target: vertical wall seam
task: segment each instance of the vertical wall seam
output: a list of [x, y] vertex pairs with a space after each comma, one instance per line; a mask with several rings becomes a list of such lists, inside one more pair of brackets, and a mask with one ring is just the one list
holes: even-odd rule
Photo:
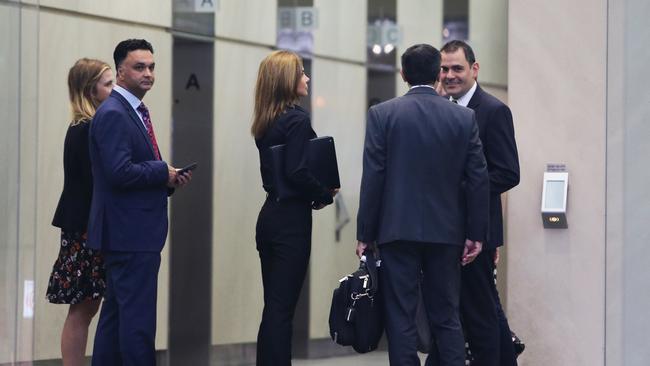
[[[15, 244], [16, 262], [15, 276], [16, 282], [16, 295], [20, 293], [19, 279], [20, 269], [20, 229], [20, 206], [21, 202], [20, 187], [21, 166], [20, 162], [21, 156], [21, 139], [22, 117], [21, 108], [22, 82], [22, 51], [23, 47], [22, 30], [22, 25], [23, 9], [22, 4], [18, 4], [18, 29], [19, 33], [18, 38], [18, 50], [17, 54], [18, 60], [18, 84], [16, 89], [18, 94], [17, 113], [17, 162], [17, 171], [15, 176], [17, 189], [16, 196], [16, 219], [15, 236], [16, 240]], [[20, 296], [15, 296], [13, 340], [13, 351], [12, 362], [16, 362], [18, 353], [18, 316], [21, 302]]]
[[607, 366], [607, 264], [608, 224], [609, 220], [607, 208], [609, 194], [608, 191], [607, 180], [609, 176], [608, 167], [608, 161], [609, 155], [608, 151], [609, 145], [609, 31], [610, 13], [609, 0], [605, 0], [605, 161], [605, 193], [605, 232], [603, 264], [604, 271], [603, 272], [603, 292], [604, 296], [603, 301], [603, 365]]

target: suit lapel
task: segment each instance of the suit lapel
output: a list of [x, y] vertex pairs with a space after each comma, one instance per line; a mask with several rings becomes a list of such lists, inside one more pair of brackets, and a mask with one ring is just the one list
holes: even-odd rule
[[467, 106], [469, 108], [473, 109], [477, 108], [480, 104], [482, 97], [483, 91], [478, 83], [477, 82], [477, 87], [474, 93]]
[[153, 150], [153, 145], [150, 139], [147, 131], [142, 121], [136, 112], [125, 98], [119, 93], [115, 91], [111, 91], [111, 95], [117, 98], [122, 104], [131, 118], [131, 120], [137, 127], [140, 131], [147, 145], [152, 153], [152, 156], [155, 157], [154, 148]]

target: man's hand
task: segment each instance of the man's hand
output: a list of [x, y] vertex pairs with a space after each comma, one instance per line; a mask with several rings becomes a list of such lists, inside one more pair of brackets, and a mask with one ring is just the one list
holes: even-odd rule
[[333, 198], [334, 197], [335, 197], [340, 190], [340, 188], [335, 188], [337, 189], [331, 189], [330, 192]]
[[443, 83], [442, 81], [438, 81], [435, 87], [436, 92], [441, 96], [444, 97], [448, 97], [446, 90], [445, 91]]
[[177, 174], [176, 185], [176, 187], [182, 187], [186, 185], [191, 181], [192, 177], [192, 171], [187, 171], [181, 174]]
[[367, 243], [366, 243], [359, 241], [358, 241], [356, 249], [356, 253], [359, 258], [362, 256], [366, 248], [367, 248], [372, 245]]
[[480, 253], [482, 249], [482, 243], [479, 241], [473, 241], [467, 238], [466, 240], [461, 261], [461, 265], [465, 266], [473, 261]]
[[175, 168], [168, 164], [168, 178], [167, 187], [172, 188], [176, 188], [183, 187], [191, 181], [192, 176], [192, 172], [188, 171], [182, 174], [178, 174], [179, 169]]
[[494, 261], [495, 267], [498, 263], [500, 258], [499, 252], [499, 248], [496, 248], [494, 256]]

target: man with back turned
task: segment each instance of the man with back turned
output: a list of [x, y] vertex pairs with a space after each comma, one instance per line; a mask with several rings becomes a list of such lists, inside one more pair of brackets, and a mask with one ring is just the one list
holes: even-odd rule
[[90, 154], [94, 184], [88, 232], [88, 243], [91, 248], [101, 250], [105, 257], [107, 290], [102, 308], [95, 339], [92, 362], [94, 366], [108, 366], [131, 365], [144, 366], [155, 365], [155, 346], [157, 279], [160, 262], [160, 253], [164, 245], [168, 229], [167, 201], [174, 188], [187, 184], [191, 178], [191, 173], [178, 174], [177, 170], [163, 161], [156, 140], [151, 116], [148, 109], [141, 100], [154, 84], [154, 69], [153, 48], [149, 42], [141, 39], [130, 39], [121, 42], [115, 47], [114, 58], [117, 73], [116, 84], [111, 94], [98, 109], [90, 126]]
[[426, 309], [444, 366], [464, 366], [464, 341], [459, 319], [460, 272], [462, 265], [469, 263], [479, 254], [487, 233], [488, 215], [488, 174], [473, 110], [455, 105], [440, 97], [433, 88], [440, 69], [440, 52], [430, 45], [418, 44], [407, 49], [401, 57], [403, 79], [411, 89], [404, 95], [371, 107], [368, 113], [364, 151], [359, 213], [357, 219], [357, 255], [369, 247], [377, 245], [382, 259], [380, 285], [381, 297], [384, 302], [390, 364], [394, 366], [420, 365], [417, 350], [415, 318], [419, 279], [422, 272]]

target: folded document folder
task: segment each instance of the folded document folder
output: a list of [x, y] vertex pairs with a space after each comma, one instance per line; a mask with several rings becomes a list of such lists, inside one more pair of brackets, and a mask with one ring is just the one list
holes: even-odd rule
[[[310, 173], [323, 185], [329, 189], [333, 189], [340, 188], [340, 182], [334, 142], [333, 138], [329, 136], [324, 136], [311, 139], [308, 146], [308, 161]], [[284, 168], [285, 162], [285, 145], [270, 146], [270, 150], [273, 167], [273, 184], [275, 193], [279, 200], [299, 196], [302, 194], [289, 182]]]

